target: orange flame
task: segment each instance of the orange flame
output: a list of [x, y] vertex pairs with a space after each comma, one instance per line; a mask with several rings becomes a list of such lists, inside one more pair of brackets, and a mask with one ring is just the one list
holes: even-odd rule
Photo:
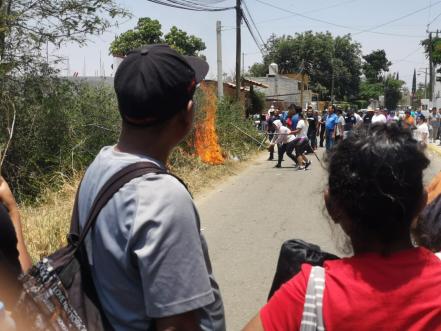
[[217, 98], [212, 88], [203, 82], [202, 82], [200, 87], [204, 93], [204, 99], [202, 109], [205, 114], [205, 119], [196, 125], [195, 132], [195, 144], [196, 152], [204, 163], [215, 165], [223, 164], [224, 161], [218, 141], [218, 137], [216, 133], [216, 126], [215, 124], [217, 108]]

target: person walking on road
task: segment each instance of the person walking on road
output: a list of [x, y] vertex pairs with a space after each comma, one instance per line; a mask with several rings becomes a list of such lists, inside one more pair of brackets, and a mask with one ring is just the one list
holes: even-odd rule
[[208, 72], [208, 64], [200, 58], [182, 56], [167, 45], [150, 45], [130, 52], [119, 66], [114, 79], [114, 83], [122, 124], [120, 137], [116, 145], [104, 147], [87, 170], [80, 186], [78, 198], [80, 224], [83, 227], [91, 209], [91, 205], [101, 188], [113, 175], [130, 165], [140, 162], [147, 162], [162, 170], [160, 173], [150, 173], [132, 180], [119, 190], [102, 209], [90, 235], [86, 240], [86, 248], [93, 281], [104, 313], [114, 330], [182, 330], [225, 331], [225, 324], [223, 306], [218, 286], [213, 276], [206, 243], [201, 231], [199, 216], [191, 196], [182, 182], [168, 173], [166, 167], [171, 151], [192, 131], [194, 114], [192, 99], [198, 84]]
[[336, 128], [338, 124], [338, 117], [335, 113], [335, 106], [333, 105], [329, 105], [328, 108], [328, 114], [325, 122], [326, 142], [326, 151], [330, 151], [334, 145], [336, 134]]

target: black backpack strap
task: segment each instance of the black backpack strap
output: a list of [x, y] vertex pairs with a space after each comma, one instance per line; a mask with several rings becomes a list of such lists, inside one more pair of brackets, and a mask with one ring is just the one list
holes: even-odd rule
[[72, 216], [72, 230], [71, 235], [77, 236], [76, 245], [77, 250], [81, 246], [90, 230], [94, 225], [101, 210], [113, 196], [117, 192], [127, 183], [136, 178], [149, 173], [169, 173], [155, 164], [150, 162], [137, 162], [126, 167], [114, 174], [104, 185], [100, 190], [95, 199], [90, 210], [88, 218], [81, 232], [80, 230], [78, 207], [78, 201], [79, 189], [78, 189]]

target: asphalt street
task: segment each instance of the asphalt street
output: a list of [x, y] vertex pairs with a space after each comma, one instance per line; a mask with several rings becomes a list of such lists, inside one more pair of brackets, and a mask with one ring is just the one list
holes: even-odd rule
[[[295, 171], [291, 160], [286, 157], [281, 169], [272, 168], [276, 162], [266, 161], [267, 153], [262, 153], [246, 169], [216, 186], [213, 190], [197, 198], [196, 203], [202, 218], [202, 230], [207, 239], [215, 275], [220, 285], [226, 310], [227, 330], [240, 330], [246, 323], [265, 303], [272, 281], [281, 244], [286, 240], [296, 238], [320, 245], [323, 249], [341, 256], [343, 253], [338, 249], [343, 239], [337, 228], [331, 229], [330, 222], [324, 211], [323, 192], [326, 185], [326, 172], [320, 165], [315, 157], [311, 155], [312, 167], [306, 171]], [[427, 182], [441, 170], [441, 156], [429, 152], [432, 163], [425, 176]]]

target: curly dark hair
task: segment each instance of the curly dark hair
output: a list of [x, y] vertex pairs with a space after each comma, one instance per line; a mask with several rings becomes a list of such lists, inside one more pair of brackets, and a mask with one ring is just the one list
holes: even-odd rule
[[329, 194], [331, 201], [335, 201], [351, 221], [351, 233], [347, 233], [353, 242], [374, 240], [386, 246], [390, 243], [409, 234], [412, 221], [418, 212], [419, 204], [424, 195], [423, 178], [423, 171], [430, 163], [423, 150], [413, 137], [411, 131], [404, 129], [394, 123], [373, 125], [352, 131], [348, 138], [342, 141], [329, 153], [327, 161], [329, 176]]

